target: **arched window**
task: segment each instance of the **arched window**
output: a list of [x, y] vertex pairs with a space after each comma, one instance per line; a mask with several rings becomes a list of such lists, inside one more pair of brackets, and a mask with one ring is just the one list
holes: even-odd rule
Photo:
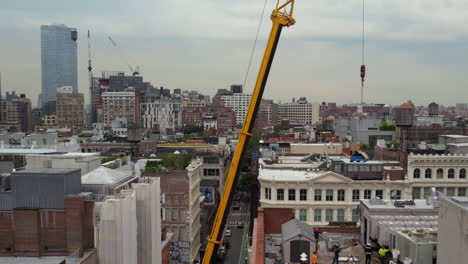
[[454, 169], [449, 169], [448, 172], [448, 177], [449, 179], [453, 179], [455, 177], [455, 173]]
[[429, 168], [428, 167], [425, 171], [425, 178], [432, 178], [432, 170]]
[[439, 168], [438, 170], [437, 168], [436, 175], [437, 180], [438, 179], [442, 179], [443, 177], [443, 169]]
[[461, 169], [459, 173], [459, 178], [461, 179], [465, 179], [466, 177], [466, 169]]
[[414, 178], [420, 178], [420, 170], [421, 169], [417, 168], [415, 170], [414, 168], [413, 177]]

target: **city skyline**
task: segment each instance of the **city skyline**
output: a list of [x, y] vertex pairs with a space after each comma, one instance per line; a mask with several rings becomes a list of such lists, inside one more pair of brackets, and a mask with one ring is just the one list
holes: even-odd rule
[[[78, 29], [78, 59], [79, 91], [88, 96], [86, 31], [91, 30], [93, 70], [96, 77], [103, 70], [127, 70], [127, 66], [122, 57], [126, 57], [132, 66], [139, 65], [145, 80], [172, 89], [196, 90], [213, 96], [218, 88], [226, 88], [233, 83], [243, 83], [250, 53], [264, 2], [256, 1], [248, 5], [243, 1], [232, 3], [204, 1], [195, 6], [187, 1], [163, 1], [156, 3], [149, 1], [140, 1], [140, 5], [127, 5], [122, 0], [111, 4], [106, 0], [97, 4], [92, 1], [84, 1], [73, 10], [57, 5], [58, 1], [48, 1], [44, 3], [31, 3], [27, 6], [20, 3], [6, 3], [0, 10], [3, 21], [0, 33], [10, 36], [0, 50], [5, 59], [0, 62], [2, 70], [4, 91], [26, 92], [35, 105], [40, 89], [40, 42], [38, 26], [56, 21]], [[459, 98], [468, 98], [467, 82], [463, 77], [463, 69], [467, 66], [468, 56], [463, 50], [468, 41], [463, 21], [466, 8], [460, 0], [442, 4], [437, 1], [416, 1], [409, 5], [402, 0], [390, 3], [366, 3], [366, 64], [368, 68], [364, 91], [364, 102], [397, 104], [410, 99], [420, 105], [426, 105], [433, 101], [446, 105], [455, 105]], [[297, 25], [282, 35], [285, 40], [280, 42], [265, 94], [265, 98], [284, 101], [284, 90], [288, 89], [288, 98], [305, 96], [311, 101], [332, 101], [340, 104], [359, 102], [360, 83], [359, 68], [361, 61], [360, 33], [361, 1], [353, 3], [316, 3], [298, 2]], [[269, 17], [265, 14], [245, 91], [250, 93], [254, 81], [270, 24]], [[104, 16], [98, 9], [106, 7], [116, 11]], [[107, 40], [108, 35], [116, 40], [121, 48], [116, 48]], [[268, 0], [266, 14], [272, 8], [273, 2]], [[28, 18], [18, 21], [18, 17]]]

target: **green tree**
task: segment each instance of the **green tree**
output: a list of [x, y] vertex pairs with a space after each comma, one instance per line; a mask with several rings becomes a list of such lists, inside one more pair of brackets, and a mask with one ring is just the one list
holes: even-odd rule
[[240, 178], [237, 185], [237, 189], [240, 191], [244, 191], [244, 192], [249, 190], [252, 180], [252, 174], [248, 172], [242, 172], [240, 176]]
[[360, 149], [364, 149], [362, 150], [366, 149], [369, 149], [369, 145], [365, 143], [361, 143], [360, 145]]
[[394, 131], [396, 129], [396, 125], [394, 124], [390, 124], [386, 122], [384, 122], [380, 125], [379, 130], [384, 131]]
[[175, 168], [176, 160], [177, 156], [173, 154], [169, 154], [165, 156], [162, 161], [163, 166], [167, 168]]
[[178, 169], [184, 169], [191, 163], [192, 159], [192, 154], [190, 153], [186, 153], [188, 154], [179, 155], [176, 159], [175, 163], [175, 167]]
[[275, 136], [279, 136], [281, 132], [282, 128], [282, 127], [279, 123], [277, 126], [276, 124], [273, 128], [273, 135]]
[[203, 127], [202, 127], [195, 125], [188, 124], [184, 126], [183, 131], [184, 134], [187, 135], [195, 133], [203, 133]]

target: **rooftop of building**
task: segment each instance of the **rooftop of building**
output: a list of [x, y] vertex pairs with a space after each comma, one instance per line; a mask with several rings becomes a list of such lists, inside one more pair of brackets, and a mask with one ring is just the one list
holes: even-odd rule
[[12, 173], [12, 174], [16, 175], [27, 174], [59, 174], [59, 175], [71, 173], [76, 171], [80, 171], [80, 169], [76, 168], [70, 168], [72, 169], [66, 168], [35, 168], [33, 169], [29, 169], [17, 171]]
[[293, 219], [283, 224], [282, 225], [282, 235], [283, 241], [287, 241], [297, 236], [301, 235], [311, 240], [315, 240], [314, 237], [314, 230], [311, 226], [306, 224], [303, 222], [296, 219]]
[[86, 174], [81, 177], [81, 181], [83, 185], [110, 185], [119, 183], [131, 177], [133, 174], [131, 169], [127, 168], [127, 166], [119, 169], [112, 169], [102, 166]]
[[466, 135], [459, 135], [452, 134], [448, 135], [441, 135], [439, 136], [444, 137], [456, 139], [464, 138], [468, 138], [468, 136]]
[[415, 108], [411, 105], [407, 103], [405, 103], [401, 104], [401, 105], [396, 108], [398, 109], [413, 109]]
[[391, 211], [400, 210], [402, 211], [407, 210], [426, 210], [437, 209], [432, 202], [428, 202], [428, 200], [424, 199], [415, 200], [407, 201], [400, 201], [376, 199], [370, 199], [368, 200], [361, 200], [361, 204], [371, 210], [375, 209], [380, 210], [387, 210]]
[[463, 210], [468, 212], [468, 197], [444, 197], [441, 199], [445, 199], [451, 202], [459, 207], [463, 209]]
[[294, 156], [286, 155], [288, 156], [283, 156], [273, 157], [278, 160], [274, 162], [269, 158], [260, 158], [259, 163], [262, 169], [266, 169], [289, 170], [296, 170], [303, 171], [307, 169], [314, 169], [318, 168], [327, 161], [322, 159], [318, 160], [314, 159], [309, 155], [305, 156], [304, 155], [298, 156]]
[[[317, 178], [317, 177], [326, 175], [331, 173], [336, 174], [333, 172], [322, 170], [305, 170], [283, 169], [260, 169], [258, 179], [261, 180], [269, 180], [292, 181], [307, 181], [313, 178]], [[343, 178], [344, 176], [339, 175]]]
[[[57, 264], [64, 263], [63, 261], [67, 261], [66, 263], [70, 263], [70, 260], [67, 260], [67, 256], [51, 256], [29, 257], [15, 256], [13, 257], [0, 257], [0, 263], [5, 264]], [[95, 251], [94, 249], [92, 250], [85, 250], [83, 253], [83, 259], [87, 257]]]

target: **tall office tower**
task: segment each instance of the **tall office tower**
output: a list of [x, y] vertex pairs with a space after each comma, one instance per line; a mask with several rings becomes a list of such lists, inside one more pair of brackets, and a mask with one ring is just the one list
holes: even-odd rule
[[55, 111], [56, 91], [57, 87], [64, 86], [72, 86], [74, 94], [78, 92], [77, 75], [77, 30], [74, 28], [70, 28], [64, 25], [41, 25], [41, 67], [42, 89], [42, 104], [46, 113]]

